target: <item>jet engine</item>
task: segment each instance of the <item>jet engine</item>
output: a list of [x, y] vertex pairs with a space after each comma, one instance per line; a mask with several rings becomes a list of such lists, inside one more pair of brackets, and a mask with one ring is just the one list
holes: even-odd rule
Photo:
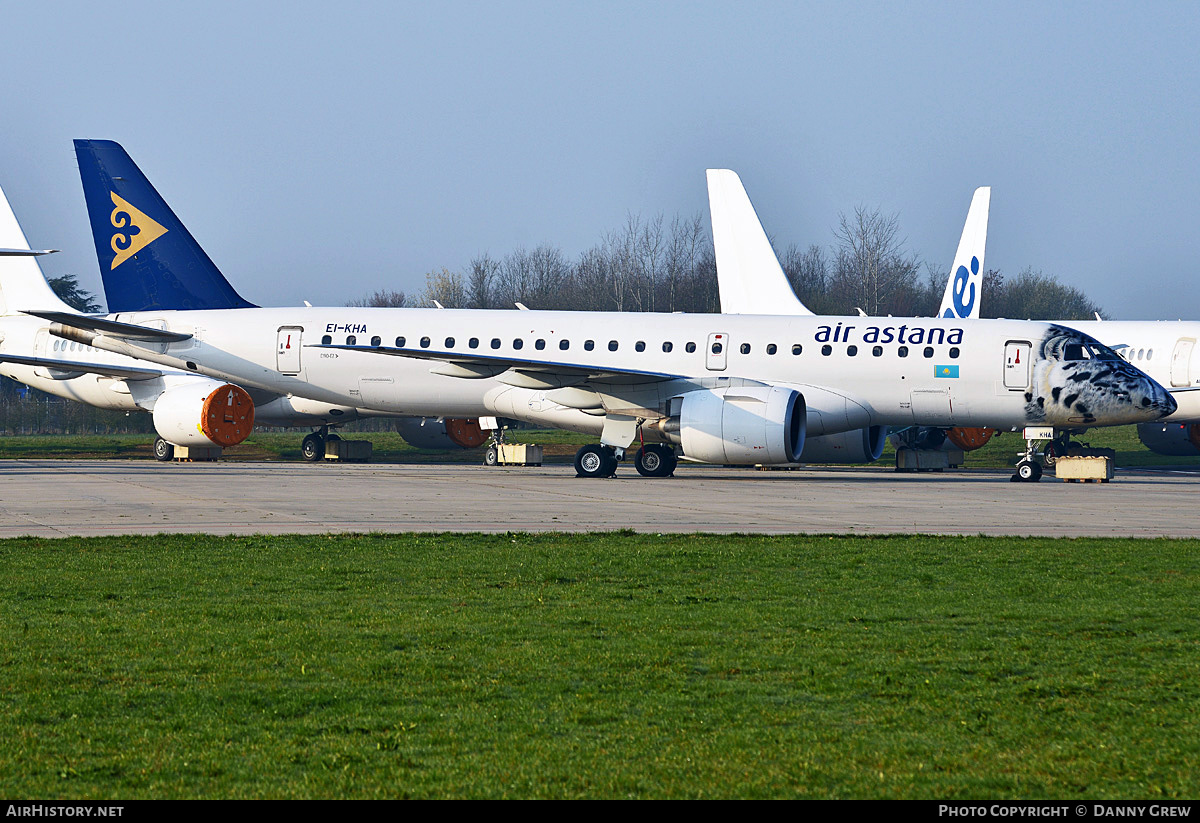
[[1153, 452], [1164, 455], [1177, 456], [1196, 456], [1200, 451], [1200, 424], [1158, 423], [1142, 423], [1137, 426], [1138, 435], [1141, 442]]
[[254, 404], [248, 393], [238, 386], [209, 379], [201, 379], [169, 388], [157, 397], [152, 413], [155, 428], [161, 438], [175, 445], [195, 447], [229, 447], [243, 442], [252, 432], [254, 421]]
[[807, 412], [803, 395], [791, 389], [762, 385], [692, 391], [671, 400], [672, 411], [678, 408], [676, 432], [673, 419], [664, 428], [671, 440], [678, 439], [687, 458], [714, 463], [747, 465], [797, 462], [805, 446]]
[[881, 455], [887, 440], [888, 430], [887, 426], [872, 426], [834, 434], [809, 437], [805, 439], [800, 460], [806, 463], [863, 463], [876, 461]]
[[416, 418], [401, 418], [396, 421], [396, 428], [405, 441], [416, 448], [425, 449], [467, 449], [479, 447], [486, 441], [488, 436], [481, 428], [477, 418], [440, 418], [426, 417]]

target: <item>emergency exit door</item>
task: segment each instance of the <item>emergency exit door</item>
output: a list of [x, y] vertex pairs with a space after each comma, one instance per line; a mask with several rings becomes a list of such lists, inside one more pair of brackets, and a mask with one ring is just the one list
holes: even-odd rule
[[1005, 347], [1004, 382], [1005, 388], [1025, 390], [1029, 385], [1030, 381], [1030, 363], [1031, 343], [1024, 341], [1008, 341]]
[[298, 374], [301, 369], [301, 341], [302, 327], [282, 327], [278, 330], [277, 369], [281, 374]]
[[1189, 338], [1180, 338], [1177, 343], [1173, 352], [1171, 364], [1171, 386], [1176, 387], [1190, 386], [1190, 364], [1196, 340]]

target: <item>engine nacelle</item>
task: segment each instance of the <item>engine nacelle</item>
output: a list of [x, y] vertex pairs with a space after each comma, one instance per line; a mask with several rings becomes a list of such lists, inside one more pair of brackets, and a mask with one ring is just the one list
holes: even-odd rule
[[981, 447], [987, 443], [996, 432], [995, 429], [975, 427], [954, 427], [946, 430], [946, 439], [955, 446], [965, 452], [972, 451]]
[[481, 428], [477, 418], [439, 418], [427, 417], [417, 418], [407, 417], [396, 420], [396, 428], [405, 441], [416, 448], [425, 449], [467, 449], [479, 447], [487, 440], [488, 436]]
[[873, 426], [840, 433], [806, 438], [800, 460], [806, 463], [862, 463], [876, 461], [881, 455], [887, 440], [888, 430], [887, 426]]
[[1200, 453], [1200, 424], [1158, 423], [1142, 423], [1137, 426], [1139, 439], [1150, 450], [1162, 455], [1179, 456], [1195, 456]]
[[798, 462], [805, 445], [807, 414], [804, 398], [799, 392], [781, 387], [764, 385], [697, 390], [672, 399], [672, 407], [678, 404], [678, 437], [687, 458], [713, 463], [748, 465]]
[[195, 447], [229, 447], [243, 442], [251, 433], [254, 423], [254, 404], [248, 393], [238, 386], [209, 379], [199, 379], [166, 390], [154, 401], [153, 420], [156, 431], [165, 440], [175, 445]]

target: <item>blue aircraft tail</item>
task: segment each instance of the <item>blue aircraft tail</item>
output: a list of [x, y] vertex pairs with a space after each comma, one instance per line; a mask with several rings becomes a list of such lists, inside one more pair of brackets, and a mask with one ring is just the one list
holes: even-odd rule
[[100, 140], [74, 140], [74, 144], [103, 282], [108, 310], [113, 313], [139, 311], [256, 308], [237, 293], [125, 151], [117, 142]]

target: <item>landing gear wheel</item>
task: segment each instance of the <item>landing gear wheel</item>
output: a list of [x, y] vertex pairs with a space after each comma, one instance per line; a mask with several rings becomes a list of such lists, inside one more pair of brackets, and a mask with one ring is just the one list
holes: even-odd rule
[[312, 433], [305, 437], [302, 442], [302, 456], [304, 460], [311, 462], [316, 462], [322, 460], [325, 454], [325, 440], [318, 433]]
[[153, 446], [153, 451], [155, 459], [161, 462], [167, 462], [173, 459], [174, 453], [174, 445], [160, 437], [156, 437]]
[[618, 462], [611, 448], [600, 445], [589, 445], [580, 448], [576, 454], [574, 462], [578, 477], [593, 478], [600, 478], [614, 476]]
[[497, 447], [493, 445], [488, 447], [484, 454], [483, 463], [484, 466], [496, 466], [498, 463], [498, 451]]
[[1037, 461], [1031, 460], [1022, 460], [1017, 465], [1013, 480], [1018, 480], [1022, 482], [1036, 482], [1040, 480], [1043, 473], [1041, 465]]
[[639, 449], [635, 455], [635, 467], [640, 474], [647, 477], [666, 477], [672, 475], [678, 463], [673, 451], [661, 445], [648, 445]]

